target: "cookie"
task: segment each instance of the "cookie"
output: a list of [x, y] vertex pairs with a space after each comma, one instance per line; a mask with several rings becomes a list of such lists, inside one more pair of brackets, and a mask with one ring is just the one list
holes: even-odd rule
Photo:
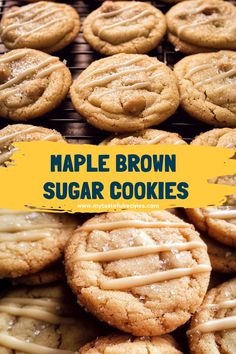
[[78, 13], [70, 6], [66, 4], [56, 3], [45, 1], [40, 1], [34, 4], [30, 4], [20, 7], [14, 6], [4, 13], [1, 21], [0, 30], [1, 39], [5, 46], [10, 49], [25, 48], [31, 48], [41, 50], [50, 53], [57, 51], [65, 47], [73, 41], [79, 33], [80, 25], [80, 19]]
[[37, 272], [46, 268], [53, 264], [62, 257], [65, 245], [76, 225], [75, 219], [63, 214], [59, 214], [35, 212], [17, 212], [1, 209], [0, 212], [0, 278], [12, 277], [13, 278]]
[[166, 22], [165, 17], [160, 10], [147, 3], [132, 1], [107, 1], [102, 4], [102, 6], [88, 15], [83, 24], [83, 33], [86, 40], [94, 49], [103, 54], [107, 55], [111, 55], [119, 53], [145, 53], [157, 47], [166, 32]]
[[160, 337], [151, 337], [135, 338], [131, 336], [122, 334], [114, 334], [109, 336], [104, 337], [100, 337], [91, 343], [86, 345], [80, 349], [79, 354], [103, 354], [107, 353], [112, 354], [126, 354], [130, 353], [141, 354], [156, 354], [154, 353], [163, 354], [181, 354], [181, 352], [178, 348], [178, 346], [173, 337], [167, 335]]
[[208, 254], [210, 258], [212, 269], [217, 272], [228, 274], [232, 274], [236, 272], [236, 250], [229, 246], [227, 246], [209, 237], [201, 235], [201, 237], [203, 240], [207, 245]]
[[125, 212], [109, 213], [95, 216], [86, 222], [74, 232], [68, 243], [65, 254], [65, 263], [68, 282], [73, 291], [77, 295], [79, 303], [100, 319], [119, 329], [137, 336], [155, 336], [164, 334], [172, 331], [187, 321], [200, 305], [207, 290], [211, 268], [205, 245], [193, 227], [167, 211], [144, 213], [146, 212]]
[[175, 75], [166, 65], [155, 58], [139, 54], [118, 54], [116, 55], [93, 62], [74, 82], [71, 88], [71, 96], [74, 107], [79, 113], [85, 117], [88, 122], [98, 128], [113, 132], [137, 131], [160, 123], [165, 120], [174, 113], [179, 104], [179, 95]]
[[31, 141], [42, 140], [58, 142], [63, 142], [65, 141], [59, 132], [55, 130], [50, 129], [31, 125], [21, 124], [12, 124], [14, 125], [9, 125], [4, 128], [0, 130], [0, 165], [6, 165], [6, 163], [11, 157], [14, 151], [13, 143], [16, 142]]
[[[208, 236], [212, 237], [217, 240], [217, 241], [227, 245], [236, 247], [236, 194], [235, 194], [227, 197], [227, 198], [223, 206], [204, 208], [186, 209], [186, 212], [189, 218], [195, 225], [198, 229], [207, 232]], [[214, 129], [200, 135], [193, 140], [192, 145], [205, 145], [219, 147], [231, 148], [236, 149], [236, 129], [225, 128], [223, 129]], [[236, 174], [231, 176], [222, 176], [211, 180], [211, 183], [216, 183], [236, 186]]]
[[[192, 53], [196, 53], [198, 47], [198, 52], [203, 52], [202, 48], [206, 48], [209, 52], [215, 49], [229, 49], [236, 50], [236, 40], [235, 36], [236, 26], [235, 20], [236, 16], [236, 9], [234, 5], [229, 2], [220, 0], [210, 0], [206, 1], [202, 0], [193, 0], [186, 3], [182, 2], [174, 6], [167, 12], [166, 16], [168, 28], [170, 34], [169, 39], [176, 46], [176, 38], [180, 41], [177, 45], [178, 49], [189, 54], [191, 46], [195, 47]], [[186, 45], [187, 47], [187, 51], [185, 51]]]
[[190, 329], [188, 333], [190, 348], [192, 354], [206, 354], [210, 353], [219, 354], [234, 354], [236, 351], [236, 344], [235, 340], [236, 334], [236, 278], [224, 283], [217, 287], [210, 290], [207, 294], [201, 307], [192, 318]]
[[14, 353], [29, 354], [75, 354], [75, 351], [88, 342], [96, 338], [97, 335], [104, 334], [101, 324], [89, 315], [85, 313], [77, 304], [69, 290], [62, 285], [49, 285], [51, 286], [25, 287], [17, 288], [8, 292], [5, 297], [0, 299], [0, 350], [1, 354], [10, 354]]
[[135, 133], [131, 135], [127, 134], [110, 136], [99, 144], [102, 145], [140, 145], [163, 144], [167, 144], [182, 145], [186, 144], [184, 140], [176, 133], [172, 133], [160, 130], [154, 129], [147, 129], [140, 132]]
[[22, 121], [39, 117], [57, 107], [67, 95], [71, 82], [71, 76], [70, 72], [64, 63], [60, 62], [58, 58], [36, 50], [30, 49], [17, 49], [0, 56], [0, 117], [2, 117], [17, 121]]
[[236, 96], [235, 89], [236, 61], [236, 53], [231, 51], [221, 51], [214, 53], [205, 53], [197, 54], [186, 57], [178, 62], [174, 67], [174, 71], [178, 79], [180, 95], [181, 106], [188, 114], [197, 119], [211, 125], [225, 127], [236, 127], [236, 109], [235, 102]]
[[59, 262], [39, 272], [28, 275], [21, 277], [12, 279], [12, 284], [15, 285], [33, 285], [31, 286], [48, 284], [65, 280], [64, 268], [61, 262], [59, 264]]

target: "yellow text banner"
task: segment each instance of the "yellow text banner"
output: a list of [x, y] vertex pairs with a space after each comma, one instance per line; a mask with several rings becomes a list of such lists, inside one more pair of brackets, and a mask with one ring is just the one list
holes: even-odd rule
[[231, 149], [200, 146], [168, 145], [101, 146], [87, 145], [77, 145], [62, 143], [44, 142], [14, 143], [17, 150], [12, 157], [8, 167], [0, 169], [0, 208], [6, 208], [18, 210], [27, 210], [31, 208], [38, 210], [75, 212], [95, 212], [118, 211], [123, 209], [138, 210], [148, 210], [178, 207], [205, 207], [211, 205], [220, 205], [224, 202], [227, 195], [236, 194], [236, 186], [209, 183], [208, 180], [219, 176], [235, 174], [236, 168], [236, 160], [232, 158], [235, 152]]

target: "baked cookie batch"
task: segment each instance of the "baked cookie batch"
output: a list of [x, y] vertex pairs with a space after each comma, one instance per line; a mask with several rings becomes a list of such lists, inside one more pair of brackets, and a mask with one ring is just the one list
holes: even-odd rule
[[[3, 286], [0, 299], [0, 354], [176, 354], [187, 353], [175, 331], [184, 325], [187, 332], [189, 352], [193, 354], [235, 354], [236, 348], [236, 195], [229, 195], [222, 206], [196, 209], [143, 212], [124, 211], [85, 217], [79, 214], [75, 215], [0, 210], [0, 276]], [[80, 16], [70, 5], [59, 2], [30, 0], [28, 5], [13, 6], [4, 13], [0, 25], [0, 38], [9, 51], [0, 56], [0, 117], [16, 121], [0, 130], [0, 168], [10, 168], [15, 142], [45, 140], [55, 143], [68, 143], [57, 130], [21, 123], [42, 116], [59, 106], [69, 92], [74, 107], [91, 125], [114, 134], [102, 141], [99, 145], [187, 144], [177, 133], [164, 131], [154, 127], [173, 115], [180, 104], [189, 116], [216, 127], [195, 137], [190, 144], [225, 147], [236, 150], [236, 7], [228, 1], [216, 0], [166, 1], [174, 4], [165, 15], [148, 2], [128, 1], [104, 1], [83, 20], [83, 36], [92, 48], [106, 57], [93, 62], [73, 81], [62, 55], [52, 54], [66, 48], [76, 37], [80, 29]], [[165, 35], [178, 51], [187, 55], [172, 68], [147, 53], [159, 45]], [[210, 183], [236, 185], [236, 174], [210, 179]], [[215, 273], [226, 274], [228, 281], [217, 285], [213, 282]]]

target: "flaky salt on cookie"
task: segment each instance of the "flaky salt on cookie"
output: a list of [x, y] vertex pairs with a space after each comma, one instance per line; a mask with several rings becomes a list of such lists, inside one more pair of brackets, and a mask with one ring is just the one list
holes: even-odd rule
[[6, 295], [0, 299], [0, 315], [1, 319], [0, 330], [0, 353], [45, 354], [73, 354], [89, 341], [95, 339], [98, 335], [107, 333], [104, 326], [91, 316], [83, 311], [77, 304], [69, 289], [64, 285], [58, 283], [54, 285], [30, 287], [19, 287], [12, 290], [8, 291]]
[[222, 284], [217, 287], [212, 289], [207, 293], [202, 305], [194, 315], [191, 321], [191, 325], [188, 334], [190, 349], [191, 354], [206, 354], [210, 353], [219, 354], [234, 354], [236, 350], [235, 335], [236, 337], [236, 278]]
[[101, 320], [105, 321], [119, 329], [137, 336], [155, 336], [164, 334], [172, 331], [187, 321], [200, 305], [207, 290], [211, 269], [206, 247], [193, 227], [167, 211], [141, 212], [125, 212], [109, 213], [95, 216], [86, 222], [74, 232], [68, 243], [65, 254], [65, 263], [68, 282], [78, 299], [78, 302]]
[[11, 49], [24, 48], [26, 47], [41, 50], [45, 52], [52, 53], [57, 51], [65, 47], [73, 41], [79, 32], [80, 26], [80, 19], [78, 13], [70, 6], [66, 4], [57, 3], [45, 1], [38, 1], [37, 3], [25, 5], [20, 7], [16, 6], [11, 7], [8, 11], [5, 11], [0, 24], [0, 33], [1, 39], [7, 48]]
[[31, 49], [17, 49], [0, 56], [0, 117], [2, 117], [17, 121], [23, 121], [39, 117], [49, 112], [58, 106], [67, 95], [71, 82], [71, 76], [70, 72], [64, 63], [60, 61], [57, 57], [51, 56], [43, 52]]
[[66, 243], [77, 225], [77, 220], [67, 215], [59, 214], [35, 212], [12, 211], [4, 209], [0, 209], [0, 278], [4, 278], [9, 277], [13, 278], [22, 276], [41, 271], [61, 259], [63, 254]]

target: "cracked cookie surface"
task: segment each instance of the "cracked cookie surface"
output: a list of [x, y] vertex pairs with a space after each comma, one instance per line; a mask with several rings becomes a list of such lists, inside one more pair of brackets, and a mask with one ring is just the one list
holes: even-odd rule
[[80, 349], [79, 354], [103, 354], [107, 353], [112, 354], [158, 354], [179, 354], [183, 353], [178, 349], [178, 346], [173, 337], [169, 335], [165, 335], [161, 337], [149, 337], [135, 338], [131, 336], [122, 334], [115, 334], [105, 337], [101, 337], [91, 343], [89, 343]]
[[186, 144], [184, 140], [176, 133], [172, 133], [160, 130], [154, 129], [147, 129], [140, 132], [132, 134], [133, 135], [127, 134], [123, 134], [111, 136], [101, 142], [100, 145], [138, 145], [165, 144], [169, 144], [182, 145]]
[[217, 287], [210, 290], [207, 294], [202, 305], [193, 317], [191, 321], [190, 331], [188, 333], [191, 354], [206, 354], [210, 353], [219, 354], [234, 354], [236, 351], [236, 344], [235, 340], [236, 334], [236, 278], [222, 284]]
[[78, 302], [100, 319], [124, 331], [137, 336], [161, 335], [172, 331], [187, 321], [201, 303], [207, 289], [211, 269], [205, 245], [201, 240], [191, 224], [185, 224], [182, 220], [166, 211], [145, 213], [125, 212], [110, 213], [96, 216], [90, 219], [74, 232], [68, 243], [65, 255], [66, 274], [70, 286], [78, 298]]
[[235, 37], [236, 25], [235, 19], [236, 15], [236, 9], [234, 5], [229, 2], [220, 0], [209, 0], [207, 1], [201, 0], [194, 1], [182, 2], [172, 7], [168, 12], [166, 16], [169, 33], [170, 34], [169, 39], [176, 48], [188, 54], [193, 53], [207, 51], [212, 51], [215, 49], [236, 49], [236, 41]]
[[[197, 228], [207, 233], [211, 237], [224, 244], [236, 247], [236, 193], [227, 197], [223, 206], [206, 208], [186, 209], [187, 215]], [[192, 141], [191, 145], [205, 145], [219, 147], [231, 148], [236, 150], [236, 129], [223, 128], [221, 129], [214, 129], [202, 134], [198, 136]], [[214, 179], [211, 179], [211, 183], [216, 183], [236, 186], [236, 175], [235, 175], [220, 176]]]
[[79, 32], [80, 26], [80, 19], [78, 14], [70, 5], [44, 1], [40, 1], [34, 4], [31, 4], [20, 7], [14, 6], [4, 13], [0, 26], [0, 33], [1, 39], [7, 48], [11, 49], [22, 48], [29, 48], [38, 49], [50, 53], [57, 51], [65, 47], [73, 41]]
[[0, 130], [0, 166], [2, 165], [6, 166], [6, 164], [9, 160], [14, 152], [14, 145], [13, 147], [14, 142], [34, 141], [41, 140], [45, 141], [62, 142], [66, 142], [63, 138], [60, 133], [55, 130], [50, 129], [31, 125], [21, 124], [12, 124], [14, 125], [9, 125]]
[[236, 127], [236, 92], [234, 88], [236, 83], [236, 53], [232, 51], [220, 51], [216, 53], [207, 53], [197, 54], [186, 57], [178, 62], [175, 66], [174, 71], [178, 79], [180, 94], [181, 105], [185, 111], [193, 117], [212, 125], [225, 127]]
[[9, 291], [4, 297], [0, 299], [0, 350], [1, 354], [37, 354], [41, 353], [46, 354], [75, 354], [75, 351], [88, 342], [96, 338], [97, 335], [104, 334], [101, 324], [84, 311], [77, 305], [75, 300], [68, 288], [60, 284], [55, 285], [31, 287], [20, 287]]
[[12, 279], [12, 284], [15, 285], [40, 285], [53, 283], [65, 280], [65, 276], [63, 264], [61, 262], [57, 262], [57, 263], [39, 272], [33, 273], [29, 275], [24, 276], [17, 278]]
[[83, 34], [88, 43], [96, 50], [105, 55], [110, 55], [120, 53], [145, 53], [157, 47], [166, 32], [166, 22], [165, 17], [160, 10], [147, 3], [131, 1], [107, 1], [102, 4], [102, 6], [88, 15], [83, 24]]
[[71, 82], [71, 76], [70, 72], [64, 63], [59, 60], [59, 58], [51, 56], [43, 52], [32, 49], [16, 49], [0, 56], [0, 117], [2, 117], [17, 121], [22, 121], [39, 117], [49, 112], [58, 106], [67, 95]]
[[139, 54], [117, 54], [110, 57], [93, 62], [86, 70], [84, 70], [74, 82], [71, 88], [71, 96], [73, 104], [78, 112], [85, 117], [88, 122], [98, 128], [114, 132], [138, 131], [162, 122], [175, 112], [179, 104], [179, 95], [175, 76], [171, 69], [155, 58]]
[[11, 277], [13, 278], [37, 272], [53, 264], [58, 260], [61, 259], [66, 243], [77, 224], [74, 218], [66, 215], [48, 213], [26, 212], [8, 211], [10, 210], [0, 209], [0, 277]]

